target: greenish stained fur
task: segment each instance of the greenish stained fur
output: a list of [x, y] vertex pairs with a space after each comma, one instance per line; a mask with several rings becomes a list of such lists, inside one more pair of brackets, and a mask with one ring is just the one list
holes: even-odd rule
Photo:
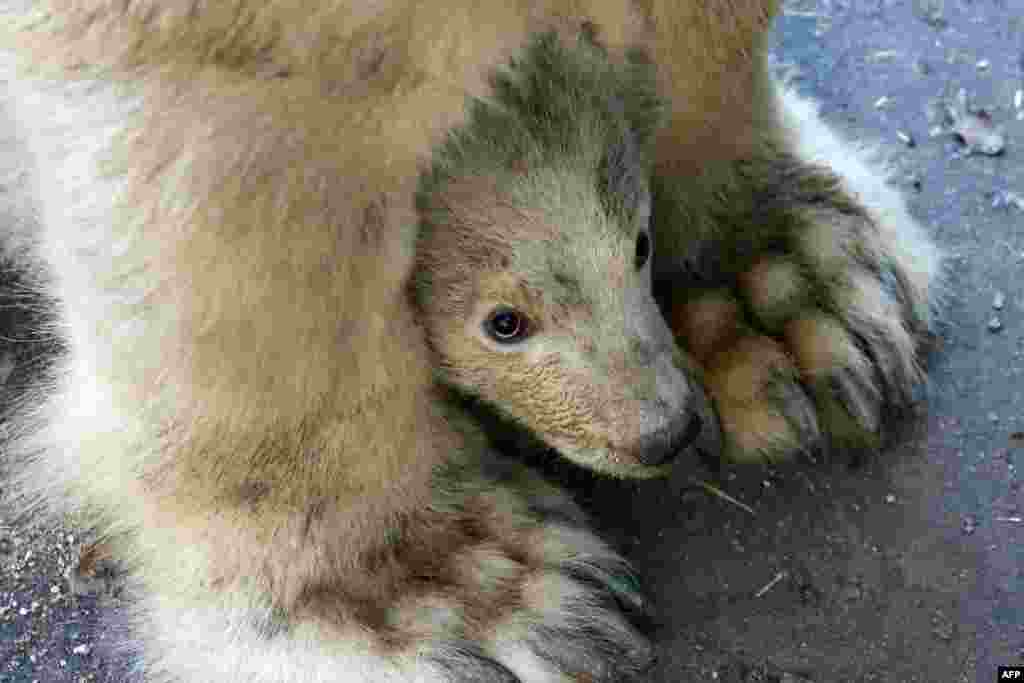
[[639, 51], [631, 51], [623, 65], [612, 64], [601, 48], [582, 36], [574, 46], [563, 46], [554, 34], [546, 34], [533, 41], [522, 56], [490, 79], [494, 97], [470, 101], [468, 122], [452, 132], [436, 154], [435, 163], [420, 185], [420, 202], [456, 178], [496, 173], [508, 189], [530, 205], [550, 200], [550, 185], [537, 186], [535, 177], [526, 176], [524, 183], [515, 169], [549, 167], [553, 178], [568, 168], [576, 173], [581, 168], [592, 168], [603, 198], [612, 208], [623, 209], [622, 179], [616, 174], [628, 170], [634, 153], [647, 160], [647, 149], [661, 116], [661, 101], [657, 98], [653, 66]]
[[[863, 210], [842, 191], [838, 178], [827, 171], [776, 150], [766, 149], [763, 157], [708, 168], [697, 177], [679, 178], [654, 174], [651, 181], [652, 200], [652, 229], [659, 238], [659, 251], [655, 258], [655, 274], [677, 269], [680, 262], [685, 263], [703, 277], [714, 280], [733, 279], [769, 251], [793, 251], [793, 221], [798, 219], [796, 210], [819, 207], [863, 217]], [[712, 241], [711, 254], [695, 253], [692, 246]], [[678, 230], [679, 225], [689, 226], [686, 231]]]
[[[654, 256], [655, 295], [666, 307], [672, 290], [678, 290], [681, 265], [685, 267], [694, 288], [717, 287], [732, 281], [768, 254], [779, 253], [796, 262], [811, 286], [810, 292], [823, 310], [832, 311], [838, 307], [830, 297], [832, 283], [821, 279], [822, 275], [810, 263], [801, 261], [797, 239], [808, 222], [802, 211], [820, 208], [870, 221], [863, 209], [841, 188], [839, 178], [821, 167], [808, 164], [771, 146], [767, 141], [763, 157], [706, 169], [700, 176], [686, 178], [651, 174], [652, 209], [651, 228], [658, 246]], [[865, 266], [875, 270], [869, 255], [855, 252], [852, 256]], [[897, 287], [896, 296], [903, 298]]]
[[[586, 292], [602, 292], [608, 283], [586, 281], [590, 277], [602, 277], [602, 263], [587, 264], [587, 254], [573, 246], [600, 239], [621, 249], [621, 256], [631, 258], [635, 246], [637, 209], [648, 194], [649, 145], [660, 119], [662, 104], [655, 92], [654, 66], [637, 51], [630, 52], [623, 64], [614, 64], [600, 47], [584, 35], [573, 45], [563, 45], [554, 33], [540, 36], [529, 45], [520, 58], [491, 78], [493, 97], [470, 101], [466, 124], [452, 131], [436, 153], [432, 168], [422, 178], [416, 204], [421, 213], [420, 240], [428, 243], [435, 231], [454, 229], [447, 208], [431, 201], [455, 181], [487, 177], [514, 206], [542, 212], [546, 221], [560, 228], [554, 244], [544, 241], [516, 241], [511, 264], [538, 296], [550, 297], [565, 307], [586, 304]], [[424, 272], [416, 280], [421, 297], [436, 283], [434, 273]]]

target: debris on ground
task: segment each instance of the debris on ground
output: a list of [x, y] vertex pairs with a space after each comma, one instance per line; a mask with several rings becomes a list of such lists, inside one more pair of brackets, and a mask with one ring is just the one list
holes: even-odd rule
[[971, 152], [977, 152], [990, 156], [1001, 155], [1005, 148], [1005, 138], [1002, 127], [995, 124], [987, 110], [969, 107], [966, 90], [960, 89], [954, 103], [947, 105], [946, 110], [948, 116], [952, 123], [952, 131], [955, 137]]
[[902, 131], [897, 131], [896, 135], [900, 141], [908, 147], [913, 148], [916, 144], [915, 140], [909, 133]]
[[915, 0], [913, 6], [915, 15], [931, 27], [935, 29], [942, 29], [946, 27], [948, 23], [944, 16], [942, 0]]
[[992, 208], [1014, 208], [1018, 210], [1024, 211], [1024, 197], [1016, 193], [1009, 190], [1003, 190], [993, 193], [992, 200]]

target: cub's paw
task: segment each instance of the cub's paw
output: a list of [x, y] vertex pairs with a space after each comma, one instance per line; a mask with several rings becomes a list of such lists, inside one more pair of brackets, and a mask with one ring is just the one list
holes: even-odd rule
[[[871, 449], [880, 446], [887, 416], [911, 404], [924, 377], [920, 361], [921, 346], [930, 337], [928, 279], [915, 264], [912, 253], [901, 254], [868, 214], [847, 208], [843, 211], [818, 209], [792, 213], [792, 228], [783, 245], [751, 259], [728, 286], [691, 294], [669, 311], [674, 332], [705, 368], [708, 387], [718, 409], [726, 438], [726, 458], [740, 461], [779, 461], [826, 444], [834, 448]], [[921, 247], [934, 251], [930, 242]]]
[[625, 682], [636, 680], [652, 664], [652, 647], [635, 624], [647, 605], [627, 563], [583, 525], [583, 516], [565, 494], [526, 473], [518, 473], [512, 481], [492, 482], [451, 509], [444, 522], [454, 528], [466, 544], [435, 560], [435, 590], [412, 592], [391, 611], [390, 621], [406, 633], [415, 633], [421, 646], [417, 658], [430, 660], [446, 681], [512, 681], [524, 683]]

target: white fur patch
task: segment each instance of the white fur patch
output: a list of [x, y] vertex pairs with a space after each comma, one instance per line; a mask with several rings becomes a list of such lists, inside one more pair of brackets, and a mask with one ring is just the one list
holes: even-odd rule
[[146, 638], [152, 673], [161, 681], [160, 675], [169, 675], [181, 680], [222, 683], [448, 683], [450, 679], [437, 663], [412, 653], [390, 659], [375, 654], [372, 634], [353, 631], [342, 638], [319, 630], [315, 624], [305, 623], [280, 636], [262, 637], [251, 625], [251, 620], [259, 615], [255, 610], [212, 604], [205, 607], [184, 608], [167, 604], [149, 604], [148, 617], [159, 631]]
[[[58, 323], [74, 354], [64, 362], [47, 403], [38, 413], [46, 427], [34, 434], [25, 434], [16, 448], [31, 455], [23, 483], [29, 495], [44, 494], [52, 501], [61, 501], [72, 490], [87, 500], [110, 502], [110, 495], [130, 507], [130, 487], [124, 486], [129, 474], [113, 468], [118, 460], [104, 456], [114, 449], [123, 449], [138, 431], [129, 423], [134, 412], [118, 405], [108, 382], [100, 380], [102, 368], [116, 368], [112, 339], [124, 339], [132, 330], [114, 324], [113, 308], [125, 303], [119, 292], [102, 286], [121, 247], [111, 239], [110, 221], [123, 186], [117, 179], [99, 176], [105, 152], [136, 106], [131, 100], [114, 94], [111, 87], [88, 82], [66, 84], [21, 75], [15, 77], [16, 61], [10, 54], [0, 52], [0, 80], [4, 81], [0, 109], [26, 144], [14, 148], [20, 155], [5, 163], [4, 175], [16, 179], [16, 188], [33, 196], [17, 207], [24, 215], [9, 238], [21, 258], [26, 258], [59, 303]], [[83, 491], [76, 487], [83, 469], [90, 469], [90, 491]], [[49, 266], [44, 272], [39, 262]]]

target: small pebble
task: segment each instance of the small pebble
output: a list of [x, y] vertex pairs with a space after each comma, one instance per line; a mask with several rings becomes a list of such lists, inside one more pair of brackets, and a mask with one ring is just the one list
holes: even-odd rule
[[1002, 310], [1005, 304], [1005, 296], [1003, 292], [998, 291], [994, 294], [992, 306], [994, 310]]
[[896, 134], [899, 139], [908, 147], [914, 147], [916, 143], [912, 136], [905, 132], [901, 131], [897, 131]]
[[942, 0], [915, 0], [913, 7], [915, 15], [920, 19], [933, 28], [939, 30], [943, 29], [949, 24], [943, 15], [943, 4]]
[[1005, 146], [1005, 138], [1002, 127], [996, 124], [988, 111], [970, 106], [966, 89], [959, 89], [955, 101], [947, 105], [947, 116], [953, 123], [952, 132], [956, 138], [966, 146], [969, 151], [992, 156], [997, 156], [1003, 153]]
[[1014, 107], [1017, 109], [1021, 109], [1024, 104], [1024, 90], [1019, 89], [1015, 92], [1014, 99]]
[[979, 70], [985, 70], [989, 69], [991, 65], [990, 60], [986, 59], [981, 59], [976, 64], [976, 68]]
[[987, 326], [990, 332], [998, 332], [1002, 330], [1003, 326], [1001, 320], [997, 317], [993, 316], [989, 321]]
[[874, 106], [876, 109], [880, 109], [884, 108], [891, 102], [891, 98], [887, 96], [883, 96], [875, 101]]
[[91, 649], [89, 645], [85, 644], [80, 644], [72, 649], [73, 654], [82, 655], [88, 655]]
[[966, 535], [972, 535], [977, 528], [978, 524], [976, 518], [972, 515], [968, 515], [963, 518], [961, 526], [962, 532]]
[[895, 495], [891, 494], [887, 494], [885, 497], [885, 502], [891, 504], [895, 503], [896, 499]]
[[989, 421], [993, 423], [998, 423], [1000, 418], [999, 418], [998, 414], [995, 413], [990, 411], [987, 415]]

